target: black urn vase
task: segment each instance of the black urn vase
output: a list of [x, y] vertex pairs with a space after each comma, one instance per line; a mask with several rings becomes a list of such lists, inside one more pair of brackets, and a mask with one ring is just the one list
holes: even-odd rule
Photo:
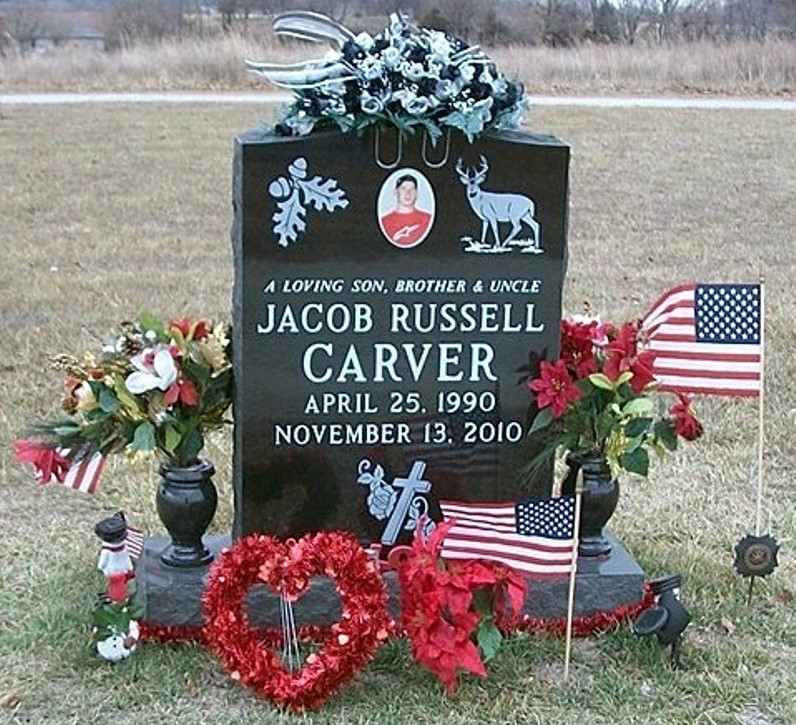
[[602, 457], [588, 458], [576, 458], [569, 455], [566, 460], [569, 470], [563, 482], [562, 494], [574, 494], [578, 472], [583, 471], [583, 489], [581, 505], [579, 544], [578, 552], [580, 557], [606, 557], [610, 555], [612, 548], [610, 541], [605, 535], [604, 528], [616, 509], [620, 493], [619, 482], [613, 478], [606, 460]]
[[166, 462], [161, 463], [159, 471], [161, 478], [156, 495], [156, 505], [158, 514], [172, 540], [160, 557], [163, 564], [177, 568], [193, 568], [207, 565], [213, 560], [213, 556], [203, 543], [202, 538], [214, 517], [217, 506], [217, 492], [212, 480], [215, 470], [211, 462], [201, 461], [195, 465], [187, 467], [178, 467]]

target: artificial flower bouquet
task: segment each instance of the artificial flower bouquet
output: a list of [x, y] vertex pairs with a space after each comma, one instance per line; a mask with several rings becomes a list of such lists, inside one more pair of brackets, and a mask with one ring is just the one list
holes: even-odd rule
[[61, 401], [62, 414], [33, 427], [33, 438], [15, 442], [17, 459], [34, 464], [41, 482], [63, 481], [73, 459], [98, 454], [126, 453], [130, 455], [158, 453], [172, 466], [185, 467], [196, 464], [207, 433], [223, 424], [232, 395], [232, 367], [229, 352], [229, 328], [225, 323], [214, 324], [205, 320], [192, 321], [185, 317], [166, 323], [150, 315], [144, 315], [136, 321], [123, 323], [99, 354], [87, 353], [80, 359], [61, 355], [52, 362], [66, 373], [64, 394]]
[[277, 15], [274, 27], [277, 34], [299, 37], [306, 40], [327, 40], [340, 55], [290, 65], [250, 62], [248, 67], [277, 85], [291, 89], [296, 97], [276, 130], [285, 134], [302, 136], [326, 128], [360, 132], [371, 126], [393, 126], [402, 134], [424, 129], [433, 143], [448, 129], [458, 129], [471, 141], [484, 131], [517, 127], [528, 105], [522, 84], [501, 74], [494, 63], [480, 48], [442, 31], [416, 27], [401, 13], [393, 13], [386, 28], [374, 36], [366, 32], [356, 34], [320, 14], [297, 11]]
[[535, 471], [563, 448], [573, 459], [605, 458], [614, 478], [623, 470], [645, 476], [649, 471], [651, 451], [661, 456], [677, 448], [678, 439], [695, 440], [702, 434], [702, 426], [695, 414], [688, 396], [674, 391], [675, 402], [666, 402], [667, 393], [661, 390], [653, 372], [654, 352], [643, 348], [644, 332], [636, 321], [615, 325], [584, 317], [562, 320], [560, 357], [552, 362], [541, 360], [538, 377], [528, 380], [526, 384], [533, 397], [529, 435], [537, 452], [526, 468], [527, 474]]

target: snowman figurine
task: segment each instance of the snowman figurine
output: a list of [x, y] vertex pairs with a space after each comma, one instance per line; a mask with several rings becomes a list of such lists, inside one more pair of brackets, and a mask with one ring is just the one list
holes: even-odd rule
[[112, 516], [104, 519], [97, 523], [95, 527], [95, 532], [102, 542], [102, 546], [98, 561], [98, 569], [106, 576], [107, 590], [107, 597], [110, 601], [119, 603], [124, 602], [128, 599], [127, 582], [133, 578], [133, 564], [126, 547], [127, 527], [124, 515], [121, 511]]
[[106, 592], [100, 594], [99, 601], [95, 614], [96, 625], [94, 629], [98, 654], [107, 661], [117, 662], [129, 657], [136, 648], [140, 637], [140, 626], [133, 616], [136, 609], [128, 590], [128, 582], [134, 578], [133, 564], [126, 547], [127, 527], [123, 512], [119, 512], [113, 516], [103, 519], [95, 525], [95, 532], [102, 542], [97, 568], [104, 574], [106, 582]]

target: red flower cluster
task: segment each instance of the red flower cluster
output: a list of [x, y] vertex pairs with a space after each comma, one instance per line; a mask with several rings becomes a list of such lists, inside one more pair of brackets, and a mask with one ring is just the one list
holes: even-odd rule
[[210, 334], [210, 330], [208, 324], [205, 320], [200, 320], [192, 322], [190, 318], [184, 316], [169, 323], [169, 330], [173, 333], [176, 331], [180, 333], [185, 341], [195, 340], [200, 341], [206, 340]]
[[676, 434], [685, 440], [692, 441], [698, 439], [703, 434], [703, 426], [696, 416], [692, 404], [692, 397], [682, 393], [677, 393], [678, 401], [670, 407], [668, 412], [672, 415], [674, 421]]
[[686, 440], [695, 440], [703, 430], [684, 398], [665, 415], [665, 408], [654, 403], [660, 391], [653, 372], [654, 352], [643, 348], [643, 334], [638, 321], [625, 322], [618, 326], [593, 320], [563, 320], [561, 326], [561, 355], [555, 362], [541, 361], [537, 377], [525, 383], [534, 397], [534, 408], [529, 434], [538, 452], [525, 468], [527, 475], [534, 474], [562, 449], [575, 458], [605, 458], [614, 477], [624, 470], [646, 476], [650, 465], [650, 451], [659, 454], [676, 449], [678, 436]]
[[598, 364], [594, 352], [595, 347], [607, 338], [608, 326], [599, 324], [596, 319], [583, 323], [564, 319], [561, 324], [561, 346], [560, 359], [565, 362], [567, 369], [571, 370], [578, 379], [586, 377], [598, 370]]
[[639, 331], [637, 322], [626, 322], [617, 330], [610, 324], [601, 325], [595, 320], [584, 322], [563, 320], [561, 330], [561, 351], [559, 359], [554, 363], [540, 362], [539, 378], [527, 382], [529, 389], [537, 395], [537, 405], [539, 409], [550, 407], [553, 418], [560, 418], [571, 404], [581, 400], [582, 391], [576, 382], [600, 371], [612, 382], [618, 381], [623, 372], [633, 373], [628, 382], [634, 395], [639, 395], [655, 380], [652, 370], [655, 353], [649, 350], [638, 350]]
[[631, 371], [632, 375], [629, 381], [632, 391], [636, 395], [641, 394], [648, 384], [656, 380], [652, 371], [652, 364], [657, 354], [650, 350], [638, 351], [639, 326], [638, 322], [624, 322], [614, 337], [604, 348], [605, 358], [603, 373], [613, 382], [617, 381], [622, 373]]
[[[297, 711], [318, 707], [343, 684], [354, 676], [373, 656], [378, 646], [391, 635], [394, 625], [388, 613], [386, 589], [373, 561], [367, 556], [353, 534], [339, 532], [320, 532], [286, 544], [273, 537], [255, 534], [241, 539], [222, 554], [211, 570], [203, 597], [207, 625], [204, 630], [207, 643], [231, 671], [232, 675], [267, 699]], [[295, 672], [287, 671], [278, 655], [263, 645], [249, 622], [245, 609], [245, 597], [254, 584], [264, 583], [294, 601], [306, 591], [313, 576], [327, 576], [335, 582], [341, 601], [341, 619], [323, 632], [320, 648], [309, 655], [301, 669]]]
[[70, 461], [57, 449], [37, 440], [19, 439], [14, 442], [15, 461], [30, 463], [34, 466], [37, 479], [43, 485], [53, 481], [64, 482], [65, 478], [70, 466]]
[[[495, 612], [497, 623], [504, 627], [516, 618], [525, 600], [526, 580], [514, 571], [500, 565], [477, 560], [445, 563], [439, 558], [443, 539], [455, 522], [437, 523], [435, 530], [425, 539], [422, 533], [422, 526], [418, 525], [411, 552], [398, 569], [401, 591], [402, 625], [411, 644], [414, 659], [435, 674], [445, 686], [449, 694], [456, 690], [458, 670], [464, 670], [485, 678], [487, 673], [474, 639], [477, 628], [484, 618], [491, 618]], [[491, 606], [488, 612], [479, 611], [476, 600], [478, 593], [486, 593]]]

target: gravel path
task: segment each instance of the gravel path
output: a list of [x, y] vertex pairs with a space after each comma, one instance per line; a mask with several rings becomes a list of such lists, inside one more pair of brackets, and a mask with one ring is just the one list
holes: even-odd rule
[[[0, 94], [0, 105], [40, 105], [94, 103], [205, 103], [258, 104], [290, 101], [291, 96], [287, 94], [261, 93], [169, 92], [143, 92], [139, 93], [20, 93]], [[786, 111], [796, 112], [796, 100], [773, 98], [756, 98], [752, 99], [729, 97], [696, 98], [659, 96], [655, 97], [529, 96], [532, 106], [577, 106], [611, 108], [626, 108], [630, 107], [676, 109], [712, 109]]]

